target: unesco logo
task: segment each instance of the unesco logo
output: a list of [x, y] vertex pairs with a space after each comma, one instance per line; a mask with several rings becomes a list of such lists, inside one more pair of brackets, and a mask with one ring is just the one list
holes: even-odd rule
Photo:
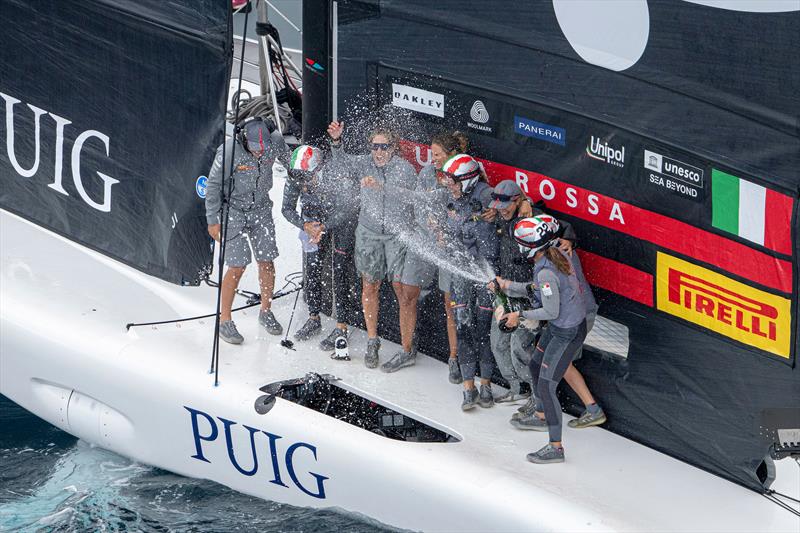
[[489, 114], [484, 104], [481, 100], [476, 100], [472, 106], [470, 110], [470, 116], [472, 120], [478, 123], [483, 124], [487, 123], [490, 118]]

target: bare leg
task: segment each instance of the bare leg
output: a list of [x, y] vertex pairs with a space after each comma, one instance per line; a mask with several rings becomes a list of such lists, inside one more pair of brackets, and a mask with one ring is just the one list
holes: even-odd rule
[[231, 315], [231, 311], [236, 289], [245, 270], [245, 267], [229, 267], [223, 278], [221, 294], [221, 303], [220, 320], [224, 322], [232, 319]]
[[449, 348], [449, 357], [453, 359], [457, 358], [457, 331], [454, 314], [451, 305], [451, 298], [449, 292], [444, 292], [444, 302], [446, 315], [447, 329]]
[[348, 325], [344, 323], [340, 322], [337, 322], [335, 326], [343, 331], [347, 331], [348, 329]]
[[381, 281], [371, 282], [367, 281], [367, 278], [362, 276], [362, 305], [369, 338], [377, 338], [378, 334], [379, 292]]
[[471, 390], [475, 388], [474, 381], [473, 379], [468, 379], [470, 380], [464, 380], [463, 382], [465, 391], [466, 390]]
[[595, 401], [581, 373], [571, 363], [565, 373], [564, 378], [567, 383], [576, 393], [584, 404], [586, 406], [595, 403]]
[[413, 345], [413, 338], [417, 317], [417, 304], [420, 291], [420, 287], [398, 283], [393, 283], [393, 287], [397, 296], [399, 307], [401, 338], [402, 347], [405, 352], [410, 352]]
[[271, 261], [265, 261], [261, 262], [258, 262], [259, 270], [259, 277], [261, 297], [261, 310], [265, 311], [270, 309], [274, 290], [275, 274], [274, 263]]

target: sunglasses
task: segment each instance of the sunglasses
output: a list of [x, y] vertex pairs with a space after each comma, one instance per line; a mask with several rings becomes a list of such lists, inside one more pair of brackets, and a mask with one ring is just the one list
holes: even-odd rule
[[391, 144], [387, 143], [372, 143], [372, 151], [380, 151], [378, 150], [386, 151], [391, 150], [389, 149], [393, 146]]
[[492, 198], [495, 200], [502, 202], [507, 202], [511, 201], [517, 197], [519, 195], [507, 195], [496, 193], [492, 193]]

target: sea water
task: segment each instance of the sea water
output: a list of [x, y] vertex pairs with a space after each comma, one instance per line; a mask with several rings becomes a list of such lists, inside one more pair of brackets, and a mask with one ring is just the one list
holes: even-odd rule
[[393, 530], [358, 517], [338, 512], [296, 507], [246, 496], [211, 481], [186, 478], [144, 465], [81, 441], [42, 420], [0, 395], [0, 527], [0, 531], [180, 531], [225, 532], [229, 531], [374, 532]]

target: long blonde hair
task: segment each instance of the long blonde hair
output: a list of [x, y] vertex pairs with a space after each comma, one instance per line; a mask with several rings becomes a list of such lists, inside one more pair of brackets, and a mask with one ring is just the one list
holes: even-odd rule
[[551, 246], [543, 252], [549, 261], [554, 264], [559, 271], [566, 275], [570, 275], [574, 272], [571, 264], [568, 258], [555, 246]]

